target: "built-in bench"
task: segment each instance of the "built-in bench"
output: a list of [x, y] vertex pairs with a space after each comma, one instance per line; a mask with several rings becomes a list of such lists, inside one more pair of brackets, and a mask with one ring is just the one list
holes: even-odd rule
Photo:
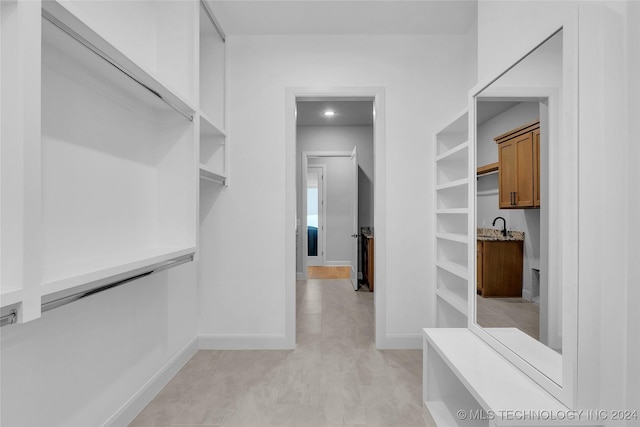
[[428, 425], [444, 427], [459, 426], [553, 426], [569, 425], [590, 426], [603, 426], [602, 422], [597, 419], [598, 413], [572, 410], [556, 399], [467, 328], [424, 329], [423, 352], [424, 361], [423, 384], [423, 415]]

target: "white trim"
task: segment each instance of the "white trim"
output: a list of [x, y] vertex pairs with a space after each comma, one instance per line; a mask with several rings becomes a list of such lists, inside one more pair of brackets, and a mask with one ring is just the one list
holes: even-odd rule
[[288, 338], [281, 334], [266, 334], [262, 335], [240, 334], [208, 334], [199, 336], [199, 350], [252, 350], [275, 349], [295, 349], [290, 344]]
[[132, 422], [135, 418], [164, 387], [196, 353], [199, 348], [199, 337], [195, 337], [188, 343], [175, 355], [154, 375], [105, 422], [102, 426], [120, 426], [127, 425]]
[[295, 347], [296, 319], [296, 291], [295, 287], [296, 269], [296, 212], [297, 206], [296, 181], [296, 99], [333, 99], [340, 98], [355, 99], [373, 99], [374, 110], [374, 227], [376, 231], [375, 276], [376, 289], [374, 295], [376, 347], [381, 348], [391, 348], [382, 346], [386, 333], [386, 154], [385, 131], [385, 93], [383, 87], [348, 87], [346, 88], [287, 88], [285, 99], [286, 142], [285, 147], [286, 166], [285, 171], [285, 219], [284, 226], [286, 243], [285, 264], [285, 328], [286, 342], [291, 344], [291, 348]]
[[339, 267], [351, 267], [351, 262], [349, 261], [326, 261], [325, 264], [326, 266]]

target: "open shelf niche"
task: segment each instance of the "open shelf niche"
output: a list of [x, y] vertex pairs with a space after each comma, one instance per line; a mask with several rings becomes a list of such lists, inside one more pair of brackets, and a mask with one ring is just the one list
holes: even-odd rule
[[[2, 247], [2, 308], [3, 324], [8, 311], [16, 309], [18, 323], [39, 318], [43, 301], [69, 297], [77, 293], [118, 282], [187, 260], [195, 254], [197, 227], [197, 135], [194, 106], [196, 74], [195, 63], [197, 3], [189, 2], [163, 2], [143, 1], [126, 3], [66, 1], [28, 2], [9, 0], [2, 2], [2, 129], [3, 143], [2, 162], [3, 243], [12, 244], [12, 254]], [[20, 40], [21, 44], [9, 49], [4, 40]], [[6, 82], [19, 71], [23, 74], [11, 86]], [[5, 137], [16, 142], [5, 150]], [[5, 214], [5, 203], [17, 206]], [[169, 25], [172, 29], [170, 41], [165, 30]], [[4, 102], [20, 108], [5, 109]], [[14, 230], [5, 241], [5, 230]]]
[[436, 220], [436, 269], [436, 279], [434, 320], [436, 327], [467, 327], [467, 280], [469, 273], [468, 251], [469, 239], [468, 225], [469, 199], [469, 170], [468, 115], [466, 111], [459, 115], [439, 132], [435, 136], [435, 162], [436, 184], [435, 190]]
[[200, 177], [211, 182], [228, 185], [229, 154], [226, 130], [226, 87], [227, 69], [225, 36], [206, 3], [200, 1], [199, 12], [199, 64], [200, 138], [199, 151]]

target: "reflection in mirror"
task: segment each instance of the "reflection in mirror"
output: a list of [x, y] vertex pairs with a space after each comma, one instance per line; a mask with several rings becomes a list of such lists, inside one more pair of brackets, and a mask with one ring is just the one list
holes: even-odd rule
[[[561, 30], [476, 96], [476, 160], [477, 170], [476, 193], [477, 258], [476, 285], [476, 323], [496, 339], [531, 363], [529, 355], [538, 351], [541, 343], [554, 350], [550, 359], [561, 358], [562, 344], [561, 282], [549, 279], [557, 248], [549, 248], [550, 219], [557, 208], [550, 165], [560, 161], [551, 157], [554, 150], [549, 147], [558, 142], [562, 77], [562, 34]], [[545, 374], [558, 384], [562, 383], [561, 361]]]
[[[319, 196], [320, 172], [310, 167], [307, 176], [307, 222], [308, 244], [307, 253], [308, 257], [317, 257], [319, 252], [318, 248], [319, 244], [318, 228], [319, 226]], [[316, 265], [314, 262], [309, 265]], [[315, 258], [311, 260], [312, 262]]]

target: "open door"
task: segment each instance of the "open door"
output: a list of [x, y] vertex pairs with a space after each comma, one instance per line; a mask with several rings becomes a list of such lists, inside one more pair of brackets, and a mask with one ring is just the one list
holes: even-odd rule
[[351, 236], [352, 247], [351, 250], [351, 274], [350, 276], [352, 285], [354, 290], [358, 290], [358, 248], [359, 240], [358, 217], [358, 167], [356, 147], [354, 148], [351, 155], [351, 170], [352, 174], [351, 179], [351, 208], [352, 228], [353, 232]]

